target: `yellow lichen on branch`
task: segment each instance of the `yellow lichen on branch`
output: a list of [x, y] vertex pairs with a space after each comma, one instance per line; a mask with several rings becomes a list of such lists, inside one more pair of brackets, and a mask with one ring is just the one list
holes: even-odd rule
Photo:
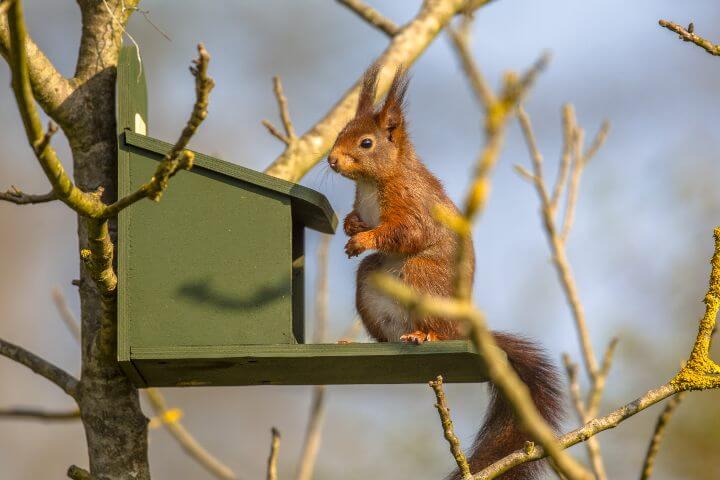
[[720, 305], [720, 226], [714, 229], [715, 249], [711, 261], [711, 270], [708, 291], [704, 299], [705, 307], [705, 312], [700, 322], [698, 334], [694, 345], [688, 360], [671, 382], [675, 386], [681, 390], [701, 390], [720, 387], [720, 367], [711, 359], [709, 354], [713, 331], [716, 326], [716, 319]]

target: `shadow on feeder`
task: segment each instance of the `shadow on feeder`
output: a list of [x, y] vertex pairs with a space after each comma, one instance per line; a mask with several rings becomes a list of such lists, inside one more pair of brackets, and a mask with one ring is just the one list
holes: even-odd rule
[[[309, 228], [325, 233], [334, 233], [338, 220], [326, 197], [314, 190], [196, 152], [193, 169], [178, 172], [160, 203], [138, 202], [119, 214], [118, 227], [118, 359], [123, 370], [137, 387], [221, 385], [281, 385], [425, 383], [441, 374], [447, 382], [486, 382], [486, 365], [467, 340], [429, 342], [419, 345], [396, 343], [304, 344], [304, 229]], [[158, 163], [173, 145], [148, 136], [147, 90], [134, 48], [123, 47], [118, 64], [117, 90], [118, 112], [118, 181], [120, 197], [132, 192], [152, 176]]]

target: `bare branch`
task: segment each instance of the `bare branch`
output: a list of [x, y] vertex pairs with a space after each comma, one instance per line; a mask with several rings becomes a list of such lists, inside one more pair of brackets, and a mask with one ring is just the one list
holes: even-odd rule
[[14, 0], [10, 5], [7, 17], [10, 42], [10, 65], [12, 73], [12, 86], [28, 140], [57, 197], [75, 211], [86, 216], [95, 217], [101, 213], [104, 207], [100, 199], [77, 188], [65, 171], [53, 148], [48, 144], [54, 127], [49, 128], [46, 134], [43, 129], [33, 96], [28, 68], [28, 49], [26, 45], [26, 29], [20, 0]]
[[570, 479], [588, 479], [592, 476], [576, 461], [561, 449], [555, 438], [553, 431], [537, 410], [528, 390], [495, 342], [491, 333], [487, 327], [484, 315], [469, 302], [443, 297], [422, 294], [390, 275], [377, 274], [371, 277], [372, 285], [393, 298], [410, 311], [422, 315], [437, 315], [446, 318], [455, 318], [468, 322], [471, 328], [470, 339], [485, 361], [490, 379], [512, 406], [521, 425], [532, 439], [543, 447], [543, 451], [548, 451], [557, 468]]
[[274, 136], [287, 145], [290, 145], [291, 139], [281, 132], [269, 121], [264, 119], [261, 122], [263, 126], [265, 126], [269, 133]]
[[42, 421], [69, 421], [78, 420], [80, 417], [80, 413], [78, 409], [75, 409], [63, 411], [48, 411], [26, 407], [18, 407], [14, 408], [0, 409], [0, 418], [37, 420]]
[[[163, 422], [164, 426], [182, 447], [185, 452], [216, 478], [223, 480], [235, 480], [238, 478], [234, 472], [220, 461], [204, 448], [184, 426], [178, 421]], [[149, 388], [144, 391], [156, 415], [163, 418], [169, 410], [164, 398], [157, 388]]]
[[[62, 75], [28, 35], [26, 35], [25, 44], [25, 50], [29, 79], [33, 94], [45, 112], [52, 118], [61, 123], [66, 120], [60, 112], [60, 108], [63, 103], [73, 92], [75, 88], [70, 81]], [[0, 53], [9, 64], [11, 60], [10, 48], [11, 43], [8, 19], [5, 15], [13, 2], [5, 0], [0, 6], [4, 10], [0, 14]]]
[[[217, 459], [203, 447], [183, 425], [180, 420], [162, 422], [163, 425], [184, 450], [214, 476], [221, 480], [236, 480], [237, 477], [232, 470]], [[64, 297], [56, 287], [53, 291], [53, 300], [64, 322], [76, 340], [80, 340], [80, 329], [79, 324], [70, 310]], [[164, 418], [169, 410], [163, 396], [157, 388], [149, 388], [142, 391], [148, 399], [151, 406], [158, 417]]]
[[591, 418], [597, 415], [599, 407], [600, 400], [604, 391], [607, 377], [612, 364], [613, 356], [617, 346], [619, 339], [618, 337], [613, 337], [607, 347], [603, 359], [602, 365], [593, 383], [589, 393], [587, 401], [588, 409], [588, 416]]
[[711, 271], [708, 291], [704, 299], [705, 307], [705, 312], [699, 326], [697, 338], [687, 361], [672, 381], [672, 384], [682, 390], [699, 390], [713, 388], [720, 388], [720, 367], [711, 358], [709, 352], [713, 334], [716, 327], [716, 319], [720, 305], [720, 226], [714, 229], [715, 251], [711, 260]]
[[327, 389], [325, 385], [315, 385], [313, 389], [309, 419], [295, 478], [298, 480], [309, 480], [313, 478], [313, 473], [320, 445], [323, 423], [324, 425], [326, 394]]
[[[553, 260], [575, 322], [578, 336], [582, 349], [584, 363], [590, 376], [593, 381], [598, 374], [598, 366], [587, 327], [584, 310], [580, 301], [578, 291], [567, 256], [564, 242], [558, 233], [554, 213], [543, 178], [542, 169], [543, 158], [537, 147], [530, 119], [526, 112], [520, 110], [518, 116], [533, 164], [534, 174], [539, 180], [535, 185], [541, 204], [541, 212], [545, 230], [553, 255]], [[577, 166], [579, 162], [576, 157], [573, 162]]]
[[[297, 469], [296, 480], [311, 480], [320, 444], [325, 413], [325, 406], [326, 386], [318, 385], [313, 387], [310, 415], [300, 458]], [[315, 326], [313, 336], [314, 343], [321, 343], [325, 341], [327, 326], [328, 290], [328, 258], [330, 241], [332, 237], [328, 235], [322, 235], [317, 251], [318, 261], [317, 278], [315, 292]]]
[[663, 19], [659, 20], [659, 25], [678, 34], [680, 39], [686, 42], [690, 42], [702, 48], [711, 55], [720, 56], [720, 45], [715, 44], [694, 33], [694, 27], [693, 23], [690, 23], [687, 29], [675, 23]]
[[50, 202], [58, 199], [52, 190], [45, 194], [28, 194], [23, 192], [14, 186], [12, 186], [7, 192], [0, 192], [0, 200], [2, 200], [19, 205], [34, 204]]
[[[383, 66], [379, 76], [377, 94], [380, 98], [389, 88], [392, 78], [400, 64], [406, 69], [410, 67], [454, 16], [468, 6], [465, 0], [437, 0], [424, 2], [418, 15], [405, 26], [392, 39], [388, 47], [373, 63]], [[308, 131], [297, 139], [292, 148], [288, 148], [266, 169], [265, 173], [290, 181], [297, 181], [303, 176], [319, 161], [332, 145], [340, 131], [355, 114], [360, 87], [359, 80], [337, 103], [329, 112]]]
[[288, 106], [287, 98], [285, 97], [280, 77], [276, 75], [273, 79], [274, 93], [276, 97], [281, 119], [287, 136], [291, 141], [296, 138], [296, 134], [291, 119]]
[[[582, 399], [578, 377], [578, 366], [570, 358], [568, 354], [563, 354], [563, 360], [567, 373], [570, 393], [573, 404], [579, 419], [582, 424], [586, 423], [592, 418], [588, 413], [588, 411]], [[599, 443], [597, 437], [591, 437], [586, 441], [586, 446], [591, 465], [594, 473], [597, 480], [605, 480], [607, 477], [603, 462]]]
[[59, 387], [66, 393], [73, 398], [77, 400], [78, 396], [78, 380], [68, 373], [44, 359], [16, 345], [1, 339], [0, 340], [0, 355], [4, 356], [27, 367], [37, 374], [45, 378]]
[[277, 480], [277, 464], [278, 454], [280, 442], [280, 433], [274, 426], [271, 430], [272, 437], [271, 442], [271, 448], [270, 453], [268, 458], [267, 475], [267, 480]]
[[470, 83], [476, 97], [484, 109], [488, 109], [496, 100], [495, 95], [486, 80], [472, 54], [470, 32], [472, 24], [472, 17], [469, 15], [463, 15], [457, 27], [448, 26], [447, 31], [455, 51], [459, 59], [464, 72]]
[[208, 100], [210, 92], [214, 86], [214, 80], [206, 74], [210, 57], [202, 44], [198, 44], [198, 59], [194, 60], [190, 70], [195, 79], [196, 98], [191, 115], [178, 139], [171, 150], [167, 153], [158, 166], [152, 179], [133, 193], [108, 206], [102, 214], [105, 219], [116, 215], [122, 210], [132, 204], [146, 197], [155, 201], [159, 201], [171, 178], [180, 170], [189, 170], [193, 166], [194, 154], [186, 148], [189, 141], [207, 116]]
[[[465, 197], [461, 211], [464, 222], [456, 222], [458, 225], [468, 226], [483, 212], [486, 205], [490, 187], [490, 175], [499, 157], [504, 140], [506, 126], [514, 113], [518, 104], [525, 96], [539, 74], [547, 65], [549, 58], [548, 54], [543, 54], [538, 61], [519, 78], [514, 74], [509, 74], [505, 77], [502, 89], [498, 98], [486, 107], [486, 142], [477, 158], [471, 185]], [[467, 300], [470, 296], [470, 276], [463, 274], [463, 266], [466, 262], [469, 249], [470, 237], [470, 228], [463, 228], [462, 230], [454, 229], [452, 224], [446, 223], [447, 227], [455, 231], [459, 238], [456, 248], [454, 290], [456, 297]]]
[[80, 341], [81, 333], [80, 325], [67, 304], [65, 298], [59, 289], [56, 286], [52, 291], [52, 298], [61, 318], [73, 337], [78, 341]]
[[288, 146], [297, 140], [297, 137], [290, 117], [287, 99], [284, 94], [282, 84], [279, 76], [273, 76], [273, 88], [277, 103], [280, 116], [286, 134], [281, 133], [274, 125], [265, 119], [261, 122], [273, 136], [279, 139]]
[[652, 475], [657, 454], [664, 435], [667, 424], [675, 411], [684, 398], [687, 392], [681, 392], [670, 399], [663, 410], [658, 419], [646, 454], [641, 472], [640, 480], [648, 480]]
[[[671, 381], [655, 389], [649, 391], [635, 400], [602, 417], [593, 419], [580, 428], [561, 436], [558, 440], [559, 447], [564, 449], [583, 441], [605, 430], [615, 427], [628, 418], [664, 399], [683, 391], [693, 390], [720, 389], [720, 367], [709, 356], [710, 343], [716, 326], [718, 310], [720, 310], [720, 227], [716, 227], [714, 231], [715, 248], [711, 261], [711, 270], [708, 291], [704, 300], [706, 307], [705, 313], [699, 324], [699, 331], [688, 360]], [[475, 480], [484, 480], [493, 478], [522, 463], [543, 458], [547, 455], [541, 447], [531, 452], [518, 450], [489, 466], [474, 476]]]
[[387, 35], [391, 37], [397, 34], [400, 30], [399, 26], [385, 17], [372, 7], [366, 4], [361, 0], [336, 0], [341, 4], [345, 6], [372, 26], [383, 32]]
[[564, 105], [562, 110], [563, 136], [563, 147], [558, 174], [551, 199], [550, 206], [554, 213], [557, 207], [560, 198], [567, 183], [570, 164], [576, 140], [575, 136], [577, 125], [574, 108], [570, 103]]
[[[635, 415], [662, 400], [679, 392], [677, 388], [668, 383], [650, 391], [633, 401], [602, 417], [594, 419], [577, 429], [563, 435], [557, 440], [560, 448], [565, 449], [584, 441], [601, 432], [615, 427], [628, 418]], [[474, 476], [474, 480], [488, 480], [496, 477], [516, 466], [531, 461], [541, 459], [548, 456], [543, 448], [538, 447], [530, 451], [522, 449], [518, 450], [489, 466]]]
[[451, 452], [457, 464], [463, 479], [467, 480], [472, 478], [472, 476], [469, 465], [458, 438], [454, 432], [453, 425], [443, 388], [443, 380], [442, 376], [438, 376], [435, 381], [430, 381], [429, 385], [433, 390], [436, 396], [437, 403], [435, 405], [441, 420], [442, 425], [445, 438], [449, 444]]

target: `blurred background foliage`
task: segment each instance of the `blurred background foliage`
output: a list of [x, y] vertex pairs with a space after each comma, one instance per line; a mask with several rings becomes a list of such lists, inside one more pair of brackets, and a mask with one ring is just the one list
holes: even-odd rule
[[[601, 411], [605, 412], [666, 381], [685, 358], [696, 333], [712, 250], [712, 228], [720, 223], [718, 100], [719, 60], [656, 25], [659, 18], [695, 23], [697, 32], [712, 40], [720, 36], [720, 10], [715, 2], [523, 0], [499, 0], [478, 11], [473, 42], [480, 66], [495, 85], [506, 69], [524, 69], [546, 48], [555, 56], [526, 103], [549, 169], [556, 165], [561, 141], [560, 106], [566, 100], [575, 104], [581, 125], [592, 134], [606, 117], [613, 125], [607, 144], [586, 170], [569, 250], [597, 352], [616, 334], [622, 339]], [[262, 118], [277, 119], [270, 77], [281, 75], [297, 130], [302, 132], [320, 118], [386, 45], [386, 39], [333, 1], [185, 2], [150, 0], [140, 5], [172, 40], [168, 41], [141, 15], [135, 14], [128, 29], [141, 47], [150, 90], [150, 133], [157, 138], [174, 139], [192, 103], [192, 81], [186, 69], [198, 41], [204, 41], [212, 56], [211, 73], [217, 81], [207, 121], [193, 141], [192, 147], [254, 169], [264, 169], [283, 148], [260, 124]], [[495, 329], [517, 331], [540, 340], [558, 361], [563, 350], [580, 358], [574, 330], [551, 264], [540, 222], [536, 193], [512, 171], [512, 164], [529, 162], [518, 127], [513, 125], [494, 179], [489, 208], [476, 229], [477, 270], [475, 297]], [[327, 422], [315, 478], [439, 478], [454, 466], [437, 421], [431, 389], [421, 385], [330, 387]], [[75, 218], [59, 204], [21, 207], [0, 203], [0, 336], [44, 355], [73, 372], [80, 368], [77, 346], [60, 321], [49, 296], [53, 286], [59, 286], [76, 312], [80, 306], [70, 281], [78, 275]], [[185, 411], [184, 422], [206, 446], [245, 478], [262, 478], [272, 425], [281, 429], [280, 477], [293, 475], [311, 399], [309, 387], [218, 388], [166, 390], [169, 402]], [[457, 200], [461, 197], [482, 138], [481, 116], [446, 37], [440, 36], [413, 69], [409, 116], [418, 152]], [[656, 479], [720, 479], [720, 391], [689, 394], [673, 419], [656, 468]], [[84, 437], [79, 423], [44, 424], [24, 421], [0, 422], [0, 479], [61, 478], [69, 463], [86, 464]], [[25, 141], [9, 86], [9, 69], [2, 65], [0, 105], [1, 189], [13, 184], [29, 192], [47, 192], [47, 184]], [[80, 30], [79, 11], [71, 2], [25, 1], [30, 33], [65, 75], [72, 76]], [[660, 405], [599, 436], [610, 478], [636, 478]], [[70, 407], [70, 402], [56, 388], [9, 361], [0, 361], [0, 406]], [[336, 337], [353, 321], [355, 260], [343, 256], [344, 235], [337, 234], [330, 245], [330, 328]], [[209, 478], [161, 429], [151, 432], [151, 466], [156, 478]], [[452, 385], [446, 388], [459, 436], [468, 447], [485, 411], [484, 386]], [[340, 216], [350, 211], [353, 185], [330, 174], [321, 163], [302, 182], [326, 194]], [[372, 3], [398, 24], [410, 19], [419, 7], [419, 0]], [[68, 169], [72, 165], [66, 143], [55, 141]], [[314, 252], [318, 236], [308, 233], [308, 252]], [[316, 275], [311, 257], [308, 282]], [[578, 423], [568, 414], [567, 428]]]

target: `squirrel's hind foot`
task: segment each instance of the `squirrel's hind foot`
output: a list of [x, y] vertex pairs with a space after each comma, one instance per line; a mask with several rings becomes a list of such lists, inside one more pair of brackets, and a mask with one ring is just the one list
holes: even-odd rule
[[432, 331], [427, 332], [423, 332], [418, 330], [417, 331], [402, 335], [400, 338], [402, 342], [408, 343], [419, 344], [423, 343], [427, 341], [436, 341], [440, 340], [438, 334]]

